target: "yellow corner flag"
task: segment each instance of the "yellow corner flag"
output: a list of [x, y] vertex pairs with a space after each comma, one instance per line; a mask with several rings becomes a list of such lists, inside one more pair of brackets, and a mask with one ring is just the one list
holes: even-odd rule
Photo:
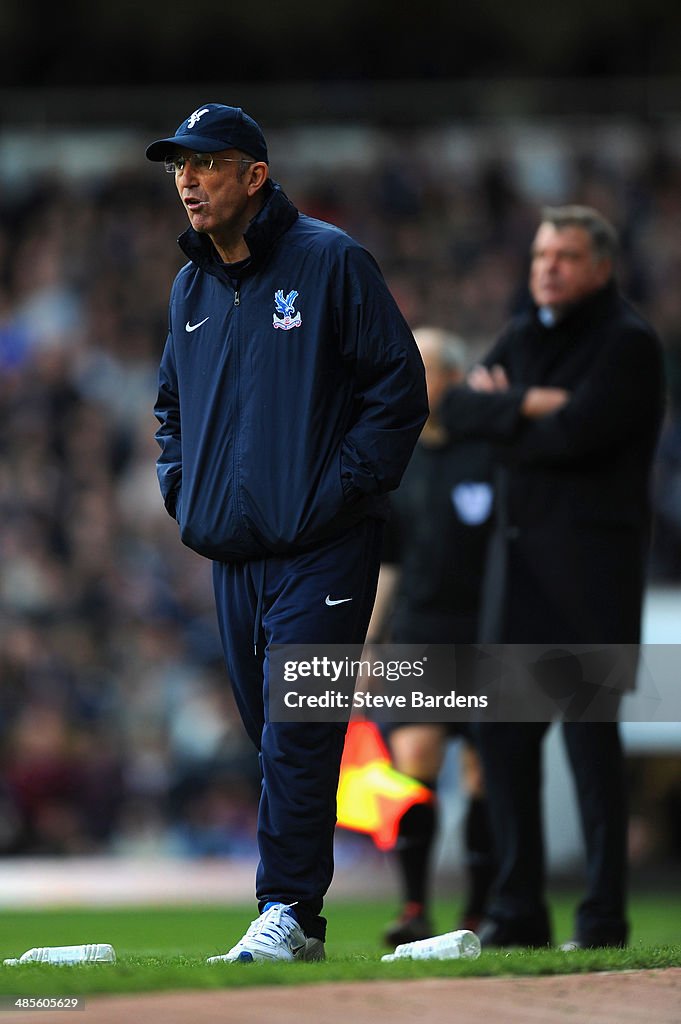
[[340, 827], [370, 834], [379, 850], [391, 850], [396, 843], [401, 817], [414, 804], [434, 802], [434, 792], [414, 779], [395, 770], [392, 766], [389, 752], [375, 723], [362, 719], [349, 722], [341, 765], [337, 799], [337, 822]]

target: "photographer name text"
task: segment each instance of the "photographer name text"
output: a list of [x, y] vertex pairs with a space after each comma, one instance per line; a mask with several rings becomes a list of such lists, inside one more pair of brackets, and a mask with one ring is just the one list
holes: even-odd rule
[[384, 694], [358, 690], [351, 695], [339, 690], [328, 690], [313, 694], [291, 690], [284, 693], [284, 706], [293, 709], [388, 709], [392, 708], [401, 709], [411, 708], [416, 709], [452, 708], [485, 709], [489, 705], [487, 696], [457, 694], [454, 689], [446, 694], [431, 694], [416, 690], [408, 694]]

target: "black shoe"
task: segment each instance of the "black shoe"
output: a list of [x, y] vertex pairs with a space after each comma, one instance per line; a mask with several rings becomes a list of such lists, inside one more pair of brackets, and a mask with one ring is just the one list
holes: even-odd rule
[[473, 932], [477, 935], [480, 928], [483, 922], [484, 918], [483, 914], [472, 912], [465, 912], [455, 925], [455, 930], [469, 930]]
[[551, 936], [549, 928], [544, 924], [533, 919], [518, 919], [506, 921], [500, 921], [490, 918], [486, 918], [481, 922], [477, 934], [483, 949], [524, 947], [539, 948], [551, 945]]
[[384, 934], [384, 941], [388, 946], [393, 947], [403, 943], [429, 938], [434, 934], [432, 923], [419, 905], [418, 909], [413, 905], [407, 904], [399, 918], [388, 926]]

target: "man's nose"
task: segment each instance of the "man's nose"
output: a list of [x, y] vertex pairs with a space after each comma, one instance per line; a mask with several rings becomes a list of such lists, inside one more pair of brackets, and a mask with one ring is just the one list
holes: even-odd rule
[[186, 186], [195, 183], [197, 178], [197, 172], [192, 166], [191, 161], [187, 160], [184, 164], [181, 170], [176, 172], [176, 182], [179, 185]]

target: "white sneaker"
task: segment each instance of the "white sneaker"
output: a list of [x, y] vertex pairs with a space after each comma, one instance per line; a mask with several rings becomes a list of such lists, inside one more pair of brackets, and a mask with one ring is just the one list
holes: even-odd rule
[[307, 937], [288, 905], [281, 903], [274, 903], [267, 906], [261, 915], [252, 922], [242, 939], [225, 954], [208, 958], [207, 963], [270, 961], [316, 961], [325, 959], [324, 944], [320, 939]]

